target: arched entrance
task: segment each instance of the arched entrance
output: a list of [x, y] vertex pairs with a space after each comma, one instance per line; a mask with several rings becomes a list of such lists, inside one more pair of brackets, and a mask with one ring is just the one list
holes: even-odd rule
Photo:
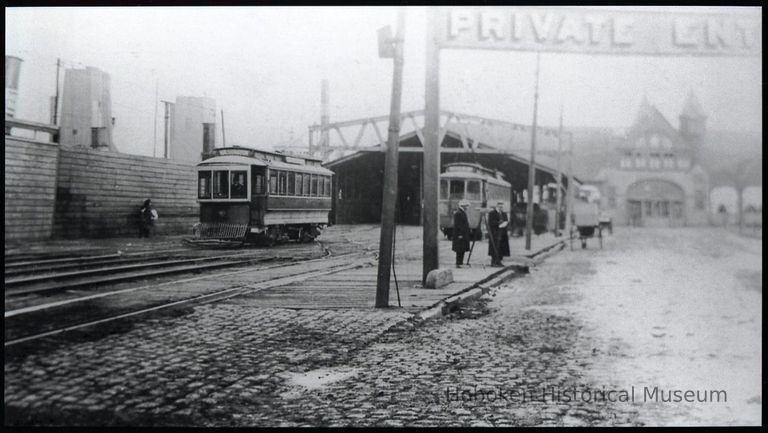
[[657, 227], [676, 227], [683, 226], [685, 221], [685, 195], [683, 189], [673, 182], [655, 179], [641, 180], [633, 184], [627, 189], [627, 206], [628, 224], [634, 226]]

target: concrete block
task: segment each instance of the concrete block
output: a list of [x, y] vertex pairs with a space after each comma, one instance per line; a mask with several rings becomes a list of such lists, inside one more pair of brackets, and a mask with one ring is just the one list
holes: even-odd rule
[[453, 277], [451, 269], [444, 268], [434, 270], [428, 273], [426, 280], [425, 288], [430, 289], [438, 289], [453, 282]]

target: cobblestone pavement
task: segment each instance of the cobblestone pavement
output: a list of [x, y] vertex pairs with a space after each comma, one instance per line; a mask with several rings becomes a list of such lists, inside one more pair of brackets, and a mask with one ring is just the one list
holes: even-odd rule
[[[398, 310], [298, 310], [260, 307], [256, 299], [247, 297], [179, 312], [177, 317], [148, 318], [122, 329], [100, 330], [100, 335], [82, 335], [80, 342], [63, 345], [51, 340], [47, 349], [17, 357], [5, 352], [5, 424], [82, 425], [313, 426], [461, 426], [644, 425], [663, 418], [668, 408], [610, 400], [604, 393], [655, 379], [654, 371], [638, 369], [635, 377], [625, 375], [634, 363], [648, 363], [634, 343], [634, 334], [617, 324], [628, 313], [606, 296], [606, 286], [594, 283], [606, 265], [614, 267], [615, 284], [631, 294], [632, 259], [664, 250], [675, 236], [651, 231], [620, 233], [606, 239], [605, 249], [563, 251], [533, 269], [529, 277], [516, 279], [482, 299], [446, 317], [421, 324], [410, 322], [410, 315]], [[711, 243], [696, 243], [700, 233], [692, 232], [666, 260], [693, 255], [722, 254], [744, 246], [736, 242], [713, 253]], [[686, 424], [690, 406], [673, 405], [676, 424]], [[755, 279], [753, 273], [739, 280], [752, 287]], [[676, 354], [668, 359], [684, 362], [686, 354]], [[743, 372], [760, 378], [760, 370]], [[643, 303], [649, 308], [660, 308], [655, 303]]]

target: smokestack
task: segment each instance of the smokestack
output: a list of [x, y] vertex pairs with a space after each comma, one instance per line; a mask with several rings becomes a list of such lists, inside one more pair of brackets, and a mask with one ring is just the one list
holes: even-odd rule
[[203, 123], [203, 153], [204, 157], [212, 152], [215, 146], [215, 123]]
[[320, 146], [321, 151], [327, 149], [329, 146], [329, 81], [326, 79], [322, 80], [321, 95], [321, 133]]
[[21, 58], [13, 56], [5, 56], [5, 114], [10, 117], [14, 117], [16, 112], [16, 104], [18, 96], [18, 86], [20, 74]]

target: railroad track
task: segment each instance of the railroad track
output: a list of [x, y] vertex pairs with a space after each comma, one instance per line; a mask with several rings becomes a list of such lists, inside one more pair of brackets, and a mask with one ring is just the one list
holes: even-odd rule
[[[334, 257], [325, 247], [326, 257], [314, 259], [285, 258], [277, 264], [274, 258], [245, 258], [235, 262], [248, 262], [254, 264], [246, 269], [240, 269], [109, 291], [93, 291], [82, 296], [24, 306], [8, 308], [9, 292], [6, 288], [6, 309], [4, 317], [6, 348], [31, 342], [67, 332], [109, 323], [152, 312], [176, 308], [187, 305], [214, 302], [245, 294], [295, 282], [361, 265], [360, 259], [370, 255], [363, 252], [350, 253]], [[221, 285], [228, 277], [248, 273], [262, 277], [257, 283], [243, 285]], [[60, 281], [54, 281], [59, 287], [50, 291], [66, 290]], [[172, 269], [144, 270], [140, 273], [160, 271], [169, 271]], [[200, 262], [196, 262], [190, 266], [201, 267]], [[110, 277], [97, 274], [94, 278]], [[212, 265], [216, 263], [203, 263], [202, 266]], [[15, 294], [20, 295], [22, 291], [16, 289]], [[234, 266], [233, 262], [225, 266]]]
[[178, 274], [195, 273], [229, 267], [241, 266], [278, 260], [294, 260], [294, 256], [285, 256], [285, 250], [274, 252], [261, 250], [236, 252], [207, 256], [205, 251], [184, 249], [176, 249], [157, 252], [117, 253], [88, 256], [19, 261], [5, 264], [5, 298], [23, 295], [53, 293], [108, 284], [117, 284], [125, 282]]

